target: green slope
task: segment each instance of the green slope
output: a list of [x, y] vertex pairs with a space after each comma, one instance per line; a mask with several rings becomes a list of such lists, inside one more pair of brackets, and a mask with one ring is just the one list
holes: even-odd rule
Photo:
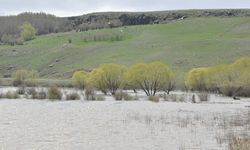
[[[38, 37], [34, 40], [28, 42], [21, 46], [0, 46], [0, 74], [10, 74], [15, 68], [30, 68], [38, 70], [43, 77], [62, 77], [69, 76], [71, 71], [82, 68], [89, 69], [103, 63], [117, 63], [129, 65], [139, 62], [161, 61], [168, 64], [181, 76], [192, 67], [213, 65], [214, 64], [231, 62], [242, 56], [250, 55], [250, 17], [234, 17], [230, 18], [209, 17], [205, 18], [191, 18], [174, 22], [167, 24], [123, 27], [114, 29], [107, 29], [84, 32], [75, 32], [52, 34]], [[114, 41], [84, 42], [82, 37], [88, 35], [105, 35], [112, 33], [118, 33], [123, 35], [123, 41]], [[72, 43], [68, 44], [68, 38], [72, 38]]]

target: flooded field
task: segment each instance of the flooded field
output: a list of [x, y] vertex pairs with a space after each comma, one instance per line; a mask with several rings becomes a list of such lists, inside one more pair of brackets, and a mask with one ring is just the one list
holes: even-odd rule
[[218, 97], [213, 97], [211, 102], [197, 104], [187, 103], [165, 102], [154, 103], [147, 101], [94, 101], [66, 101], [56, 102], [32, 100], [0, 100], [0, 149], [3, 150], [98, 150], [126, 150], [130, 149], [141, 150], [172, 150], [176, 149], [183, 150], [195, 149], [200, 150], [219, 150], [228, 149], [228, 143], [231, 137], [250, 137], [250, 100], [235, 101], [225, 98], [220, 101]]

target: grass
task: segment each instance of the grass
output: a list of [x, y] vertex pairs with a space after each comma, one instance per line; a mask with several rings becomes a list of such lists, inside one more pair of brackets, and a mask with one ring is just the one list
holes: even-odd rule
[[[201, 66], [208, 66], [220, 63], [226, 63], [231, 62], [242, 56], [250, 55], [249, 46], [250, 48], [250, 17], [209, 17], [205, 18], [191, 18], [166, 24], [123, 27], [114, 29], [106, 29], [83, 32], [74, 32], [51, 34], [38, 37], [34, 40], [27, 42], [20, 46], [10, 46], [0, 45], [0, 65], [1, 67], [0, 74], [4, 75], [12, 73], [13, 69], [9, 70], [9, 67], [33, 69], [38, 70], [40, 74], [43, 78], [66, 78], [70, 77], [72, 71], [83, 68], [90, 69], [100, 64], [113, 62], [122, 64], [129, 65], [139, 62], [161, 61], [168, 64], [178, 74], [179, 78], [183, 78], [184, 74], [191, 68]], [[118, 33], [122, 33], [122, 40], [84, 40], [84, 37], [92, 37], [96, 35], [108, 35], [112, 37], [111, 33]], [[67, 42], [69, 38], [72, 39], [71, 43]]]
[[232, 138], [229, 144], [229, 150], [249, 150], [250, 146], [250, 138], [241, 138], [233, 137], [233, 140]]

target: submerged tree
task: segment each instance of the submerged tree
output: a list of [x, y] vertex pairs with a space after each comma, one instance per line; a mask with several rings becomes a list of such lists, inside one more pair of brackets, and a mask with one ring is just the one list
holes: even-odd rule
[[114, 64], [104, 64], [95, 69], [91, 72], [91, 81], [96, 88], [100, 90], [105, 94], [107, 94], [107, 92], [109, 92], [113, 95], [115, 94], [118, 89], [123, 87], [124, 79], [124, 74], [126, 70], [126, 67], [122, 65]]
[[228, 96], [249, 96], [250, 90], [250, 57], [244, 57], [240, 59], [231, 64], [226, 65], [224, 64], [214, 66], [206, 68], [197, 68], [193, 69], [189, 72], [185, 82], [187, 86], [191, 89], [201, 91], [205, 91], [203, 90], [209, 91], [218, 92]]
[[72, 77], [73, 83], [76, 87], [83, 90], [87, 85], [89, 83], [87, 83], [89, 79], [89, 73], [88, 73], [84, 71], [76, 71], [73, 75]]
[[209, 68], [195, 68], [188, 72], [188, 73], [186, 77], [186, 79], [185, 83], [188, 88], [192, 90], [194, 90], [203, 91], [207, 89], [206, 84], [206, 77], [208, 69]]
[[163, 90], [167, 91], [169, 93], [173, 88], [174, 75], [172, 71], [165, 64], [158, 62], [154, 62], [148, 64], [142, 63], [136, 64], [129, 68], [125, 76], [129, 84], [135, 87], [139, 87], [141, 89], [145, 92], [147, 96], [154, 96], [158, 91]]

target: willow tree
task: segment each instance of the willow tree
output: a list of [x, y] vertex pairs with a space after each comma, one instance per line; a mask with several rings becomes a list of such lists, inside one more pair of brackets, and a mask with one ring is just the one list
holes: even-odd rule
[[207, 89], [206, 80], [206, 75], [208, 71], [208, 68], [195, 68], [191, 70], [190, 70], [187, 75], [186, 78], [185, 83], [188, 88], [192, 90], [194, 90], [203, 91]]
[[91, 72], [91, 80], [93, 84], [96, 88], [100, 90], [105, 94], [107, 94], [107, 92], [109, 92], [113, 95], [115, 94], [118, 89], [123, 88], [124, 82], [124, 73], [125, 73], [127, 69], [125, 66], [116, 64], [103, 64], [96, 68]]
[[34, 82], [35, 82], [35, 81], [39, 76], [38, 72], [34, 70], [30, 70], [20, 69], [21, 70], [16, 70], [16, 71], [12, 73], [12, 78], [14, 78], [13, 84], [15, 85], [13, 86], [18, 86], [22, 84], [26, 84], [25, 83], [28, 79]]
[[191, 70], [188, 74], [185, 82], [187, 86], [191, 89], [200, 91], [207, 90], [217, 91], [225, 95], [230, 96], [238, 96], [236, 95], [245, 96], [250, 95], [250, 83], [250, 57], [244, 57], [240, 59], [231, 64], [222, 64], [205, 68], [196, 68]]
[[76, 71], [73, 75], [72, 77], [73, 83], [76, 87], [83, 90], [87, 85], [89, 83], [87, 83], [89, 79], [89, 74], [87, 72], [83, 71]]
[[21, 37], [23, 40], [24, 41], [28, 41], [34, 39], [37, 32], [35, 28], [30, 24], [32, 23], [26, 22], [21, 26]]
[[129, 84], [135, 86], [133, 87], [138, 87], [144, 91], [147, 96], [153, 96], [159, 91], [164, 90], [168, 91], [172, 90], [173, 85], [174, 75], [172, 71], [168, 68], [168, 66], [162, 63], [158, 62], [153, 62], [148, 64], [142, 63], [136, 64], [130, 67], [127, 72], [125, 76]]

